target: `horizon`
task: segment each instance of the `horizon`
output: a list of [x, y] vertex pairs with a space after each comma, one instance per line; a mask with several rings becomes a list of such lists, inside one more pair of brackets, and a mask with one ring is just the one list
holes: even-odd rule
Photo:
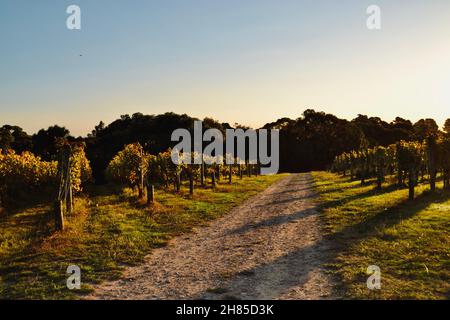
[[206, 116], [228, 123], [238, 123], [256, 128], [284, 117], [297, 119], [306, 108], [320, 110], [350, 121], [359, 114], [379, 117], [389, 122], [397, 116], [414, 121], [424, 118], [433, 118], [441, 127], [448, 116], [450, 73], [450, 45], [447, 40], [450, 23], [450, 2], [442, 0], [425, 1], [376, 1], [381, 8], [382, 30], [368, 30], [366, 26], [366, 8], [373, 2], [349, 0], [338, 3], [326, 0], [313, 2], [289, 0], [281, 4], [273, 0], [239, 2], [235, 1], [197, 1], [195, 6], [179, 0], [166, 3], [147, 1], [95, 3], [83, 0], [76, 1], [81, 9], [81, 30], [68, 30], [66, 26], [66, 8], [75, 1], [54, 2], [48, 0], [35, 3], [21, 0], [0, 2], [0, 34], [7, 44], [0, 54], [0, 118], [4, 124], [18, 125], [29, 133], [56, 124], [66, 127], [76, 136], [85, 136], [101, 121], [110, 123], [124, 114], [132, 114], [135, 109], [144, 114], [159, 114], [171, 111], [202, 119]]

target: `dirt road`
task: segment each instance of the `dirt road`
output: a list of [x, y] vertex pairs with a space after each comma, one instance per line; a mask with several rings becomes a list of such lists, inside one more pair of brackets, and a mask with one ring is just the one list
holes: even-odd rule
[[315, 206], [312, 179], [308, 173], [289, 176], [279, 181], [260, 194], [248, 200], [228, 214], [204, 227], [198, 228], [191, 234], [173, 239], [167, 247], [154, 250], [147, 258], [143, 265], [127, 269], [121, 280], [103, 284], [88, 298], [93, 299], [329, 299], [334, 298], [331, 281], [323, 270], [323, 265], [326, 261], [330, 246], [321, 236], [320, 221]]

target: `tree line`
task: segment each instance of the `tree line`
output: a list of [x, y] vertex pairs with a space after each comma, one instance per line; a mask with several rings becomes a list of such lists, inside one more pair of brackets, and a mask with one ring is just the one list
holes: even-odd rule
[[[363, 150], [380, 146], [386, 147], [401, 141], [412, 141], [421, 142], [431, 134], [440, 134], [440, 130], [434, 119], [422, 119], [414, 123], [408, 120], [398, 117], [393, 122], [386, 122], [379, 118], [360, 115], [352, 120], [341, 119], [333, 115], [308, 109], [297, 119], [282, 118], [274, 122], [264, 125], [263, 129], [280, 129], [280, 172], [300, 172], [327, 169], [337, 155], [354, 150]], [[91, 164], [93, 178], [96, 183], [106, 182], [105, 172], [112, 158], [128, 144], [139, 143], [145, 152], [156, 155], [173, 147], [174, 143], [169, 140], [174, 129], [183, 128], [193, 131], [193, 124], [197, 119], [184, 114], [167, 113], [159, 115], [145, 115], [141, 113], [130, 115], [124, 115], [108, 125], [101, 121], [86, 137], [72, 137], [68, 129], [56, 125], [39, 131], [31, 136], [18, 126], [6, 125], [0, 128], [0, 147], [3, 151], [14, 150], [18, 155], [27, 150], [45, 161], [57, 160], [58, 154], [58, 141], [62, 139], [72, 143], [84, 143], [86, 147], [86, 155]], [[226, 129], [247, 128], [238, 124], [223, 123], [206, 117], [203, 121], [203, 130], [214, 128], [224, 133]], [[450, 120], [447, 120], [444, 130], [450, 128]]]

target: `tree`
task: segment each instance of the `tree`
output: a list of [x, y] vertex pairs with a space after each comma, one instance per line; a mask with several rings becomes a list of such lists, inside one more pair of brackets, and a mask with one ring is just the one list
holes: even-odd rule
[[[105, 181], [105, 170], [113, 157], [127, 145], [137, 142], [142, 146], [145, 152], [156, 155], [161, 152], [164, 152], [175, 145], [171, 140], [171, 134], [175, 129], [182, 128], [192, 130], [194, 121], [199, 119], [190, 117], [186, 115], [180, 115], [173, 113], [167, 113], [159, 115], [144, 115], [140, 113], [136, 113], [132, 115], [123, 115], [118, 119], [106, 126], [99, 124], [95, 129], [93, 135], [87, 139], [87, 153], [92, 165], [94, 177], [97, 183], [101, 183]], [[213, 124], [219, 126], [219, 123]], [[215, 122], [211, 121], [210, 125]]]
[[439, 129], [439, 127], [434, 119], [422, 119], [418, 121], [413, 125], [413, 126], [415, 138], [416, 140], [421, 142], [431, 135], [438, 135]]
[[9, 149], [13, 149], [16, 153], [21, 153], [25, 151], [31, 151], [32, 146], [32, 142], [31, 137], [18, 126], [5, 125], [0, 128], [0, 149], [3, 149], [5, 151]]
[[450, 118], [446, 120], [444, 125], [444, 129], [443, 127], [445, 133], [447, 134], [445, 135], [450, 135]]
[[5, 152], [10, 149], [11, 149], [11, 145], [14, 140], [14, 139], [8, 127], [6, 126], [2, 126], [4, 127], [0, 128], [0, 149], [2, 149], [4, 153]]
[[364, 137], [362, 131], [354, 124], [346, 120], [340, 119], [333, 115], [309, 109], [303, 113], [303, 116], [295, 120], [283, 118], [273, 123], [268, 124], [263, 127], [265, 129], [280, 129], [280, 170], [294, 172], [316, 170], [321, 170], [331, 163], [336, 156], [345, 152], [358, 149]]
[[105, 129], [105, 123], [102, 121], [101, 120], [97, 126], [96, 125], [93, 131], [92, 129], [91, 136], [93, 137], [97, 137], [101, 135], [103, 130]]
[[70, 132], [66, 128], [55, 125], [50, 127], [46, 130], [42, 129], [36, 134], [32, 136], [33, 146], [33, 153], [40, 156], [45, 160], [52, 160], [56, 159], [58, 152], [58, 147], [60, 143], [60, 140], [74, 140], [73, 137], [70, 137]]

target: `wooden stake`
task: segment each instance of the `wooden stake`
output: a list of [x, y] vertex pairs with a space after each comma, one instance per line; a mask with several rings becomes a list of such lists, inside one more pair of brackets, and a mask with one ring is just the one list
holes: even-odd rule
[[189, 192], [192, 197], [194, 193], [194, 184], [193, 173], [191, 170], [189, 177]]
[[154, 187], [153, 185], [149, 185], [147, 188], [147, 204], [150, 205], [154, 203]]
[[212, 171], [211, 176], [212, 183], [212, 187], [215, 188], [216, 186], [215, 175], [215, 171]]
[[64, 229], [64, 208], [63, 201], [61, 200], [57, 200], [54, 204], [54, 209], [55, 225], [55, 229], [58, 231], [63, 231]]

